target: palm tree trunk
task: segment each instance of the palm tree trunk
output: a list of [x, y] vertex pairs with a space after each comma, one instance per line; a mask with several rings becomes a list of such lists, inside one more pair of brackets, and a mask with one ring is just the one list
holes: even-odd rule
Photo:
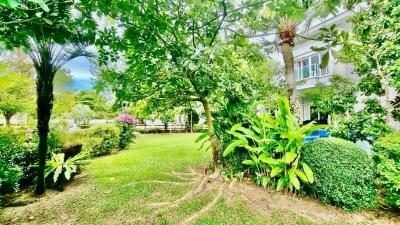
[[285, 42], [281, 44], [282, 52], [285, 68], [285, 74], [286, 74], [288, 98], [292, 101], [296, 99], [295, 94], [295, 78], [294, 63], [293, 48], [291, 44], [287, 42]]
[[201, 101], [202, 104], [205, 112], [207, 125], [209, 134], [210, 136], [211, 147], [212, 149], [213, 161], [216, 168], [221, 164], [220, 156], [220, 152], [221, 148], [216, 136], [215, 133], [212, 117], [210, 106], [207, 99], [205, 98], [204, 97]]
[[296, 117], [299, 122], [300, 120], [300, 108], [298, 100], [296, 97], [296, 92], [295, 94], [296, 86], [296, 81], [294, 67], [293, 44], [292, 42], [283, 42], [281, 45], [282, 53], [285, 66], [285, 70], [287, 85], [287, 93], [291, 109], [291, 110]]
[[37, 87], [37, 128], [39, 137], [38, 152], [39, 163], [38, 168], [38, 177], [36, 186], [35, 193], [39, 195], [45, 193], [45, 178], [44, 173], [46, 165], [46, 157], [48, 149], [47, 139], [48, 139], [49, 126], [49, 122], [53, 105], [53, 82], [54, 74], [51, 69], [45, 66], [41, 68], [36, 68], [37, 74], [38, 74], [36, 83]]

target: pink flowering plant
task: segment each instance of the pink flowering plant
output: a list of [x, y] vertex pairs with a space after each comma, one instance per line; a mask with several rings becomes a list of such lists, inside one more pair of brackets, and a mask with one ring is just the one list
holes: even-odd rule
[[132, 142], [133, 138], [135, 138], [134, 131], [134, 125], [138, 124], [137, 123], [137, 119], [134, 117], [128, 114], [122, 114], [117, 117], [118, 124], [120, 129], [120, 141], [119, 145], [120, 149], [122, 149], [126, 148], [128, 144]]
[[117, 117], [117, 121], [124, 123], [135, 125], [137, 123], [137, 119], [134, 117], [128, 114], [122, 114]]

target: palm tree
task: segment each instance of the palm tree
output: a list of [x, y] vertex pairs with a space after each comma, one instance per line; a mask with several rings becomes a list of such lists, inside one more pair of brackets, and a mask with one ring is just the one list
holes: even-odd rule
[[[267, 35], [273, 34], [278, 36], [280, 53], [281, 51], [284, 63], [287, 86], [287, 94], [290, 101], [292, 110], [297, 111], [297, 101], [295, 91], [296, 87], [296, 83], [294, 65], [293, 46], [294, 48], [296, 38], [307, 38], [300, 35], [301, 32], [306, 32], [310, 26], [312, 20], [318, 17], [326, 17], [331, 14], [336, 12], [339, 6], [343, 5], [350, 7], [347, 3], [347, 1], [335, 1], [317, 0], [313, 1], [309, 0], [280, 0], [265, 3], [257, 15], [261, 17], [261, 26], [262, 30], [273, 31], [272, 33], [268, 33]], [[298, 31], [301, 26], [305, 30]]]
[[86, 46], [82, 44], [72, 44], [64, 47], [48, 41], [42, 41], [32, 38], [29, 40], [29, 44], [26, 50], [33, 63], [36, 73], [37, 109], [37, 129], [39, 138], [38, 151], [39, 160], [37, 185], [36, 186], [35, 193], [40, 194], [44, 193], [45, 189], [45, 177], [44, 173], [48, 148], [47, 142], [49, 129], [49, 122], [53, 105], [53, 101], [54, 97], [53, 92], [53, 82], [56, 72], [64, 66], [68, 62], [78, 57], [84, 56], [85, 57], [90, 57], [94, 56], [90, 52], [86, 51]]

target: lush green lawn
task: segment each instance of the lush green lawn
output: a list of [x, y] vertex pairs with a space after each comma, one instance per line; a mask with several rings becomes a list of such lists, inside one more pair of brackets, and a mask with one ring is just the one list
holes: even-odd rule
[[[214, 195], [209, 193], [198, 196], [186, 201], [174, 208], [156, 214], [157, 209], [153, 208], [147, 204], [154, 202], [172, 201], [177, 199], [196, 186], [195, 182], [182, 185], [175, 185], [167, 183], [159, 183], [137, 182], [154, 180], [161, 181], [182, 181], [170, 175], [172, 171], [189, 172], [190, 167], [194, 168], [205, 167], [211, 158], [211, 153], [199, 150], [194, 141], [197, 134], [174, 134], [172, 135], [145, 135], [138, 138], [137, 143], [132, 145], [129, 150], [123, 151], [116, 155], [95, 159], [87, 169], [97, 189], [84, 196], [79, 196], [66, 201], [67, 207], [73, 215], [77, 216], [77, 222], [84, 224], [117, 224], [121, 223], [136, 224], [174, 224], [190, 216], [211, 201], [217, 190], [211, 191]], [[248, 211], [240, 201], [230, 204], [225, 199], [221, 199], [213, 209], [195, 221], [195, 224], [263, 224], [276, 224], [280, 223], [278, 213], [273, 214], [270, 218], [264, 218]], [[302, 218], [294, 218], [293, 224], [297, 222], [307, 224]]]
[[[145, 135], [139, 138], [136, 143], [131, 146], [129, 150], [120, 152], [119, 154], [94, 160], [87, 169], [97, 189], [86, 196], [82, 196], [66, 201], [67, 207], [73, 210], [71, 213], [78, 216], [78, 220], [83, 224], [102, 224], [115, 223], [150, 224], [173, 224], [191, 215], [209, 202], [212, 197], [206, 195], [197, 197], [171, 210], [157, 214], [153, 212], [157, 210], [147, 205], [152, 202], [162, 202], [168, 200], [173, 200], [180, 197], [187, 191], [197, 185], [190, 183], [183, 185], [173, 185], [169, 183], [142, 183], [136, 181], [173, 181], [180, 182], [183, 181], [169, 175], [172, 171], [189, 172], [190, 167], [206, 166], [210, 158], [210, 153], [199, 149], [194, 143], [196, 134], [175, 134], [173, 135]], [[228, 208], [226, 202], [220, 201], [217, 207], [217, 213], [206, 215], [197, 222], [197, 224], [241, 224], [246, 223], [253, 224], [258, 222], [257, 218], [253, 218], [250, 213], [245, 213], [243, 207]], [[231, 210], [235, 210], [238, 213], [232, 214]]]
[[[171, 171], [190, 172], [190, 166], [198, 171], [207, 166], [212, 154], [199, 149], [194, 142], [197, 134], [165, 134], [163, 135], [143, 135], [138, 138], [135, 144], [131, 145], [128, 150], [122, 151], [118, 154], [95, 159], [86, 169], [85, 173], [89, 175], [89, 180], [71, 187], [65, 191], [48, 200], [42, 201], [41, 205], [32, 206], [21, 214], [29, 224], [175, 224], [189, 217], [211, 202], [216, 193], [218, 188], [211, 189], [182, 202], [177, 206], [166, 209], [150, 207], [149, 203], [172, 201], [179, 198], [188, 191], [196, 187], [199, 183], [193, 182], [185, 182], [171, 175]], [[311, 224], [305, 219], [290, 213], [270, 212], [267, 216], [251, 212], [245, 202], [237, 198], [225, 198], [220, 199], [212, 209], [194, 220], [194, 224], [200, 225], [213, 224]], [[169, 182], [171, 183], [151, 182], [156, 180]], [[181, 182], [176, 184], [171, 182]]]

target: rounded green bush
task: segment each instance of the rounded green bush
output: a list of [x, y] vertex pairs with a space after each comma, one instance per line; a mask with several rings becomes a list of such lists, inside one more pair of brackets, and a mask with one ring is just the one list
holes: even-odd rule
[[323, 203], [335, 205], [343, 208], [349, 211], [353, 211], [366, 208], [371, 208], [376, 205], [377, 197], [376, 188], [374, 182], [375, 176], [373, 162], [363, 150], [359, 148], [353, 143], [342, 139], [334, 138], [329, 138], [325, 139], [318, 139], [304, 145], [302, 152], [302, 161], [311, 167], [315, 177], [315, 183], [311, 188], [307, 190], [307, 193], [319, 198]]

